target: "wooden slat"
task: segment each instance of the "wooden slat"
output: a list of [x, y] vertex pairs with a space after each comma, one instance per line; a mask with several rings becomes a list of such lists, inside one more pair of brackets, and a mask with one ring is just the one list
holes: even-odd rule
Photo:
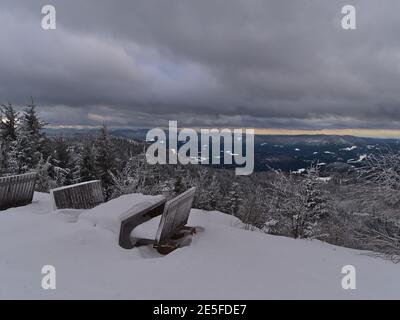
[[51, 190], [51, 192], [55, 209], [90, 209], [104, 202], [104, 198], [101, 185], [101, 181], [97, 180], [96, 181], [92, 181], [61, 188]]
[[4, 210], [12, 207], [16, 207], [26, 205], [32, 202], [36, 181], [37, 173], [28, 173], [28, 174], [9, 176], [0, 178], [0, 210]]
[[163, 213], [157, 233], [155, 241], [155, 247], [160, 246], [166, 243], [181, 229], [187, 224], [191, 209], [195, 194], [196, 188], [192, 188], [175, 198], [167, 202]]

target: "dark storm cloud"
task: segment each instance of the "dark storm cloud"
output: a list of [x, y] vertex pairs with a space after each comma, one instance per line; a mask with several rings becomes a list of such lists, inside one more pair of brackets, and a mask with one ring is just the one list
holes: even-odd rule
[[[399, 2], [395, 0], [334, 1], [288, 0], [167, 0], [113, 1], [109, 0], [61, 1], [12, 1], [0, 0], [1, 7], [0, 94], [1, 101], [24, 104], [32, 94], [42, 107], [42, 114], [53, 124], [95, 124], [105, 121], [111, 125], [130, 126], [144, 126], [165, 125], [167, 120], [177, 120], [185, 126], [239, 126], [313, 129], [318, 128], [398, 128], [400, 121], [400, 37]], [[41, 6], [52, 3], [57, 9], [57, 31], [43, 31], [40, 26]], [[354, 4], [357, 9], [357, 31], [346, 31], [341, 28], [341, 7], [346, 4]]]

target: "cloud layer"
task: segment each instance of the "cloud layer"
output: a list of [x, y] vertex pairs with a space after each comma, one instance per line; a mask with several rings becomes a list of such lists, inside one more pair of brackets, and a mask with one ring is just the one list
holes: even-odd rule
[[[331, 1], [293, 0], [142, 0], [134, 1], [86, 0], [81, 3], [62, 0], [42, 1], [0, 0], [1, 10], [0, 15], [2, 48], [0, 52], [0, 101], [22, 105], [33, 95], [45, 119], [55, 125], [94, 125], [105, 122], [112, 126], [152, 127], [166, 124], [166, 120], [178, 120], [182, 126], [238, 126], [268, 128], [312, 129], [327, 128], [400, 128], [400, 22], [398, 18], [400, 2], [396, 0]], [[41, 29], [41, 7], [46, 4], [53, 4], [57, 11], [57, 31], [45, 31]], [[346, 31], [341, 28], [341, 8], [346, 4], [354, 4], [357, 10], [357, 30]]]

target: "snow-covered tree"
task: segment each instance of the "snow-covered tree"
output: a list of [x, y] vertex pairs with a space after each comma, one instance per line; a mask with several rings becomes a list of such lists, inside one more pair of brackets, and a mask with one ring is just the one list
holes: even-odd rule
[[18, 122], [19, 114], [12, 105], [13, 104], [9, 104], [7, 105], [1, 105], [0, 109], [1, 113], [0, 130], [0, 136], [3, 141], [15, 141], [17, 138]]
[[237, 216], [239, 211], [240, 206], [243, 200], [241, 194], [240, 186], [238, 182], [233, 182], [231, 187], [228, 192], [228, 193], [225, 198], [225, 202], [223, 211], [232, 215]]
[[377, 155], [370, 155], [365, 159], [363, 167], [359, 169], [358, 182], [358, 187], [351, 190], [351, 197], [355, 198], [357, 202], [357, 207], [363, 214], [358, 218], [362, 222], [356, 229], [357, 238], [361, 242], [362, 248], [374, 251], [385, 256], [396, 262], [400, 262], [400, 218], [399, 214], [400, 196], [400, 153], [390, 151]]
[[46, 158], [48, 159], [41, 158], [38, 164], [35, 169], [38, 175], [37, 177], [36, 184], [36, 191], [41, 192], [49, 192], [51, 188], [52, 189], [58, 186], [56, 181], [52, 178], [50, 174], [52, 165], [51, 165], [50, 161], [50, 157]]
[[132, 156], [131, 157], [126, 164], [123, 169], [114, 174], [115, 173], [110, 172], [111, 176], [113, 180], [111, 189], [111, 198], [115, 198], [125, 194], [133, 193], [156, 194], [163, 193], [163, 186], [156, 177], [158, 177], [158, 173], [154, 171], [155, 167], [148, 164], [144, 154], [140, 155]]
[[43, 131], [45, 124], [44, 122], [40, 120], [36, 110], [36, 106], [33, 101], [27, 106], [22, 115], [20, 121], [20, 128], [18, 132], [18, 160], [21, 171], [27, 171], [36, 167], [43, 156], [43, 147], [45, 140], [45, 135]]
[[[291, 174], [287, 174], [280, 171], [275, 171], [275, 176], [271, 185], [271, 201], [273, 208], [269, 210], [274, 210], [276, 219], [280, 221], [281, 227], [284, 235], [289, 235], [295, 238], [299, 238], [320, 237], [324, 236], [321, 232], [321, 226], [328, 211], [329, 200], [327, 196], [321, 187], [322, 182], [318, 180], [318, 173], [314, 167], [310, 167], [307, 176], [299, 178]], [[288, 230], [285, 232], [285, 228]]]
[[85, 142], [83, 146], [83, 148], [81, 156], [79, 163], [80, 178], [82, 182], [95, 180], [97, 179], [96, 162], [96, 150], [94, 146], [90, 143], [89, 142]]
[[57, 137], [53, 142], [53, 146], [54, 150], [50, 158], [50, 163], [51, 165], [49, 169], [51, 178], [56, 182], [57, 186], [63, 186], [72, 184], [71, 174], [70, 176], [72, 158], [70, 153], [69, 146], [65, 139], [62, 137]]
[[268, 210], [266, 204], [266, 194], [265, 190], [262, 186], [258, 185], [252, 189], [250, 193], [246, 195], [246, 199], [242, 204], [239, 211], [239, 218], [245, 223], [246, 229], [252, 229], [255, 227], [259, 229], [263, 229], [265, 224], [267, 220], [267, 214]]
[[194, 183], [197, 188], [197, 194], [195, 198], [195, 207], [201, 209], [211, 211], [217, 209], [218, 200], [220, 196], [220, 184], [215, 174], [210, 177], [208, 173], [207, 175], [207, 170], [199, 170], [199, 176]]
[[17, 148], [18, 144], [17, 140], [18, 134], [18, 120], [19, 114], [11, 104], [6, 105], [0, 105], [0, 138], [1, 150], [0, 157], [1, 171], [16, 173], [18, 173], [18, 167], [19, 167], [17, 162], [18, 154]]
[[96, 169], [100, 179], [101, 179], [107, 200], [110, 197], [112, 192], [111, 187], [113, 183], [113, 179], [111, 174], [115, 172], [115, 153], [112, 145], [109, 138], [107, 128], [104, 124], [100, 130], [100, 134], [96, 142]]
[[302, 182], [302, 191], [304, 202], [304, 213], [296, 217], [298, 219], [297, 223], [300, 237], [304, 237], [308, 238], [317, 237], [321, 238], [325, 235], [322, 234], [321, 224], [329, 213], [328, 198], [321, 187], [323, 182], [318, 180], [318, 172], [317, 167], [311, 167], [306, 177]]

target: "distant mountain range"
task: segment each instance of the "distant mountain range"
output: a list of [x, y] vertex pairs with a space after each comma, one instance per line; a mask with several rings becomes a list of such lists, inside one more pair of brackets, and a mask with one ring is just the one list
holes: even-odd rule
[[[313, 163], [319, 163], [320, 167], [333, 168], [344, 168], [352, 166], [356, 166], [369, 154], [373, 154], [391, 151], [400, 151], [400, 140], [395, 139], [368, 138], [364, 137], [331, 135], [257, 135], [255, 138], [255, 171], [262, 171], [269, 170], [269, 168], [280, 169], [287, 171], [298, 171], [308, 167]], [[114, 136], [145, 141], [148, 129], [116, 129], [110, 128], [109, 133]], [[49, 135], [60, 135], [71, 136], [93, 134], [97, 133], [99, 129], [45, 129]]]
[[276, 169], [291, 170], [297, 170], [307, 168], [312, 163], [318, 163], [322, 166], [334, 163], [343, 163], [356, 166], [369, 154], [392, 151], [400, 151], [400, 140], [394, 139], [389, 139], [369, 138], [350, 136], [326, 135], [313, 135], [277, 136], [257, 136], [255, 150], [257, 170], [264, 170], [264, 167], [271, 167]]
[[[53, 136], [61, 135], [68, 136], [72, 136], [92, 134], [97, 134], [100, 130], [97, 128], [88, 128], [84, 129], [66, 128], [58, 128], [60, 129], [52, 128], [46, 128], [45, 130], [48, 135]], [[131, 139], [144, 140], [146, 139], [146, 135], [149, 129], [122, 129], [110, 128], [109, 133], [114, 136], [124, 137]]]

